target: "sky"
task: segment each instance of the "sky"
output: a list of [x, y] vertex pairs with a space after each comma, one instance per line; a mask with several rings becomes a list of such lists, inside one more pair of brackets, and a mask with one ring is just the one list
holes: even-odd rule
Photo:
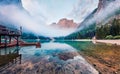
[[72, 19], [76, 22], [79, 23], [88, 15], [96, 8], [97, 8], [98, 4], [98, 0], [22, 0], [23, 7], [33, 16], [37, 19], [35, 20], [40, 20], [44, 21], [48, 24], [50, 24], [54, 22], [58, 22], [61, 18], [65, 18]]
[[[53, 26], [48, 25], [55, 22], [57, 23], [60, 19], [65, 18], [71, 19], [78, 23], [82, 22], [93, 10], [97, 8], [98, 4], [98, 0], [22, 0], [22, 5], [24, 9], [22, 9], [18, 7], [15, 5], [0, 5], [0, 16], [2, 16], [2, 18], [0, 18], [0, 21], [4, 21], [6, 23], [7, 23], [6, 20], [7, 21], [14, 25], [18, 27], [20, 26], [24, 27], [22, 28], [28, 31], [26, 32], [31, 32], [38, 36], [53, 37], [57, 37], [66, 36], [71, 34], [75, 32], [77, 28], [69, 28], [65, 29]], [[9, 26], [9, 23], [8, 24]]]

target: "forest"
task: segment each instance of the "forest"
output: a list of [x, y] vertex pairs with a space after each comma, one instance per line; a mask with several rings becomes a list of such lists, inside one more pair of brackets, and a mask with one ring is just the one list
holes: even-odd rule
[[96, 35], [97, 39], [120, 39], [120, 19], [113, 19], [113, 21], [111, 22], [106, 23], [105, 25], [97, 26], [96, 27]]

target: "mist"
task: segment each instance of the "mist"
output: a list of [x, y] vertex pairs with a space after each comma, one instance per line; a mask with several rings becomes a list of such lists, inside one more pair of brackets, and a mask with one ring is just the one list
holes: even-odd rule
[[[17, 28], [21, 26], [23, 27], [23, 28], [29, 32], [31, 32], [35, 34], [36, 35], [48, 37], [61, 37], [61, 36], [63, 37], [71, 34], [78, 31], [83, 30], [83, 29], [88, 27], [95, 22], [100, 23], [104, 21], [104, 22], [108, 20], [106, 18], [110, 15], [114, 14], [116, 10], [120, 9], [120, 2], [119, 0], [115, 0], [117, 1], [111, 3], [107, 6], [99, 11], [99, 12], [94, 15], [94, 17], [93, 17], [83, 24], [80, 24], [79, 27], [77, 28], [60, 28], [52, 26], [51, 26], [46, 22], [48, 18], [49, 20], [50, 18], [49, 19], [49, 15], [45, 15], [49, 12], [48, 11], [42, 12], [44, 13], [39, 12], [39, 8], [40, 9], [42, 8], [38, 6], [40, 4], [35, 4], [37, 5], [37, 9], [36, 7], [34, 8], [35, 7], [31, 8], [34, 10], [32, 12], [28, 11], [27, 10], [27, 9], [23, 7], [24, 8], [21, 8], [15, 5], [10, 4], [8, 5], [0, 5], [0, 16], [3, 18], [0, 18], [0, 21], [8, 24], [4, 24], [2, 25], [9, 26], [11, 25], [9, 24], [15, 25], [13, 26]], [[72, 10], [72, 14], [70, 15], [75, 14], [75, 15], [76, 16], [72, 17], [74, 21], [75, 18], [79, 19], [80, 23], [85, 20], [86, 17], [90, 15], [87, 15], [93, 12], [92, 11], [96, 8], [97, 2], [94, 2], [94, 5], [89, 8], [88, 7], [92, 4], [90, 4], [85, 7], [87, 9], [84, 9], [84, 6], [86, 5], [82, 5], [82, 7], [80, 7], [82, 2], [82, 0], [78, 0], [81, 2], [74, 8], [76, 9]], [[90, 3], [92, 3], [93, 0], [87, 0], [84, 2], [85, 4], [89, 2]], [[83, 12], [85, 13], [83, 14], [85, 15], [81, 16]], [[33, 0], [28, 0], [31, 1]], [[53, 23], [52, 21], [51, 23]], [[52, 12], [52, 9], [51, 10]], [[35, 12], [37, 13], [34, 13]]]
[[80, 24], [80, 25], [77, 31], [83, 30], [84, 28], [88, 28], [89, 26], [94, 24], [99, 25], [105, 25], [105, 23], [107, 23], [111, 18], [111, 17], [115, 16], [116, 11], [120, 10], [120, 0], [115, 0], [117, 1], [112, 2], [105, 6], [107, 7], [103, 8], [102, 8], [97, 12], [93, 15], [92, 14], [92, 18], [86, 19], [88, 20], [83, 22], [85, 23]]
[[[0, 18], [0, 21], [5, 22], [10, 22], [8, 21], [13, 22], [11, 23], [17, 27], [22, 26], [23, 28], [28, 30], [29, 31], [33, 32], [34, 34], [48, 37], [55, 37], [66, 36], [74, 32], [76, 30], [74, 29], [63, 29], [57, 28], [47, 25], [42, 21], [38, 20], [40, 21], [38, 21], [28, 14], [28, 12], [24, 11], [26, 10], [21, 9], [15, 5], [3, 5], [5, 6], [0, 6], [0, 13], [2, 16], [2, 18]], [[6, 26], [10, 26], [8, 25], [10, 24], [6, 25]]]
[[[66, 3], [64, 3], [65, 7], [63, 6], [59, 6], [57, 9], [58, 10], [54, 10], [55, 12], [58, 11], [62, 11], [55, 14], [54, 13], [50, 13], [51, 10], [52, 12], [52, 8], [48, 9], [47, 8], [44, 4], [43, 2], [43, 4], [40, 2], [36, 0], [32, 1], [34, 0], [27, 0], [25, 1], [26, 3], [23, 2], [23, 0], [21, 0], [22, 2], [22, 8], [16, 5], [8, 4], [10, 5], [0, 5], [0, 16], [3, 18], [0, 18], [0, 21], [4, 22], [6, 24], [2, 24], [6, 26], [11, 26], [10, 24], [13, 24], [11, 25], [15, 27], [19, 28], [18, 27], [22, 26], [26, 31], [34, 33], [35, 35], [39, 35], [47, 37], [59, 37], [63, 36], [62, 37], [72, 34], [74, 32], [76, 32], [76, 28], [60, 28], [52, 26], [49, 26], [48, 22], [47, 24], [47, 21], [52, 19], [56, 21], [54, 22], [57, 22], [54, 18], [58, 17], [56, 15], [56, 14], [58, 15], [61, 17], [58, 19], [64, 18], [62, 17], [67, 18], [68, 14], [72, 11], [73, 12], [76, 10], [71, 10], [75, 7], [71, 5], [74, 5], [74, 3], [78, 3], [79, 0], [71, 1], [71, 2], [68, 0], [65, 1]], [[65, 8], [66, 6], [66, 4], [70, 6], [70, 7]], [[72, 17], [71, 19], [75, 20], [76, 19]], [[90, 0], [86, 0], [85, 4], [88, 1]], [[29, 6], [25, 7], [25, 5], [26, 4]], [[60, 8], [59, 10], [59, 7], [63, 7], [64, 8]], [[56, 8], [55, 6], [57, 5], [54, 5], [55, 8]], [[80, 6], [78, 5], [77, 5], [78, 7]], [[66, 11], [63, 10], [66, 9]], [[49, 15], [52, 14], [54, 15]], [[54, 4], [54, 2], [52, 3]], [[68, 3], [66, 2], [70, 2]], [[68, 8], [68, 12], [67, 10]], [[86, 10], [88, 10], [87, 8]], [[51, 23], [53, 23], [52, 21]]]
[[82, 23], [80, 22], [84, 21], [84, 19], [92, 13], [98, 6], [98, 4], [99, 0], [79, 0], [77, 4], [74, 6], [72, 12], [67, 16], [70, 16], [74, 18], [78, 23]]

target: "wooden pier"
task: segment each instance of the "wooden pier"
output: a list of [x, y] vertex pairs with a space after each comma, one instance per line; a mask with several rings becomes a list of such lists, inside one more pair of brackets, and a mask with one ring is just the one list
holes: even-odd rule
[[[14, 28], [10, 28], [2, 25], [0, 25], [0, 48], [3, 47], [8, 47], [16, 45], [19, 46], [19, 39], [22, 33], [22, 28], [21, 26], [19, 30], [18, 30]], [[15, 41], [11, 43], [12, 38], [14, 38]]]

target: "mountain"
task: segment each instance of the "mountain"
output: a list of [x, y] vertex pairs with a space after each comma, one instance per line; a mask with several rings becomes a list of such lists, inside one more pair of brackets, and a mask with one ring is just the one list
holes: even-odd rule
[[[111, 3], [117, 0], [99, 0], [98, 6], [91, 14], [87, 16], [84, 20], [79, 26], [80, 27], [90, 27], [88, 26], [94, 24], [99, 22], [98, 21], [101, 19], [93, 19], [97, 16], [101, 14], [97, 14], [101, 11], [104, 10], [105, 6], [106, 7]], [[108, 17], [109, 18], [114, 15], [115, 14], [111, 14], [111, 15], [112, 16]], [[106, 13], [107, 13], [107, 12], [106, 11]], [[92, 19], [92, 20], [91, 21], [91, 19]], [[88, 25], [88, 24], [89, 24], [90, 25]]]
[[[114, 12], [109, 14], [110, 15], [105, 16], [107, 15], [104, 15], [105, 12], [105, 14], [110, 12], [108, 11], [103, 12], [100, 14], [101, 11], [105, 10], [106, 7], [110, 4], [118, 0], [99, 0], [98, 6], [91, 14], [87, 16], [84, 20], [79, 26], [80, 27], [84, 27], [89, 28], [89, 26], [96, 24], [100, 24], [103, 23], [103, 24], [108, 22], [111, 18], [120, 18], [119, 13], [120, 15], [120, 9], [115, 11]], [[99, 19], [93, 19], [97, 17]], [[101, 16], [105, 17], [104, 18], [104, 19], [102, 17]], [[103, 19], [102, 21], [99, 20]], [[118, 4], [119, 4], [119, 3], [118, 2]], [[116, 5], [117, 5], [117, 4], [116, 3]], [[100, 17], [102, 18], [99, 18]], [[95, 25], [95, 26], [96, 26], [97, 25]]]
[[[114, 11], [114, 13], [107, 17], [109, 18], [105, 20], [107, 22], [103, 22], [96, 26], [96, 38], [99, 39], [120, 39], [120, 21], [119, 23], [120, 19], [120, 9], [118, 9]], [[120, 5], [117, 4], [120, 4], [120, 1], [119, 1], [119, 0], [100, 0], [98, 7], [97, 13], [101, 12], [99, 11], [103, 9], [111, 3], [117, 1], [118, 1], [115, 5], [114, 7], [119, 6], [120, 8]]]
[[[114, 9], [112, 13], [111, 13], [101, 22], [96, 21], [96, 24], [99, 24], [97, 25], [98, 27], [100, 23], [102, 25], [106, 25], [104, 24], [113, 22], [114, 19], [120, 19], [120, 5], [119, 5], [120, 3], [120, 1], [118, 0], [99, 0], [99, 2], [97, 10], [95, 14], [96, 16], [101, 10], [105, 10], [103, 9], [105, 8], [111, 4], [112, 4], [113, 2], [115, 6], [113, 8], [119, 6], [118, 10], [117, 8], [115, 11]], [[104, 12], [105, 14], [110, 12], [108, 11]], [[112, 7], [111, 9], [108, 10], [112, 10]], [[117, 3], [114, 3], [115, 1]]]
[[97, 7], [97, 12], [98, 12], [102, 9], [109, 5], [111, 3], [117, 0], [99, 0], [98, 9]]
[[65, 18], [61, 19], [57, 22], [59, 23], [52, 23], [51, 25], [55, 27], [62, 28], [77, 28], [78, 24], [73, 21], [74, 20], [70, 20], [68, 19]]
[[65, 18], [61, 19], [57, 24], [60, 26], [58, 27], [67, 28], [76, 28], [77, 26], [77, 25], [73, 20], [69, 20]]
[[[97, 16], [99, 16], [99, 14], [98, 13], [103, 10], [105, 10], [103, 9], [109, 5], [109, 4], [114, 2], [118, 0], [99, 0], [98, 7], [89, 15], [83, 20], [83, 23], [82, 21], [78, 27], [79, 30], [81, 30], [76, 33], [74, 33], [66, 37], [66, 38], [71, 39], [71, 38], [74, 39], [72, 38], [76, 39], [77, 37], [77, 39], [82, 38], [93, 38], [91, 37], [95, 36], [96, 28], [96, 24], [98, 24], [99, 19], [93, 19]], [[111, 14], [106, 18], [105, 19], [106, 22], [102, 21], [101, 23], [100, 21], [100, 25], [102, 22], [103, 25], [108, 22], [110, 22], [111, 19], [111, 23], [115, 17], [116, 18], [119, 19], [120, 17], [120, 9], [119, 9], [117, 10], [112, 14]], [[104, 12], [106, 13], [110, 12], [108, 11]], [[115, 3], [118, 4], [119, 6], [119, 3]], [[103, 13], [102, 15], [104, 15]]]
[[116, 15], [111, 18], [107, 23], [104, 24], [106, 25], [101, 25], [96, 27], [96, 38], [99, 39], [120, 39], [120, 14], [118, 15], [116, 17]]
[[[98, 13], [102, 10], [108, 6], [109, 7], [109, 5], [115, 2], [117, 3], [113, 4], [114, 6], [114, 7], [110, 9], [110, 7], [109, 10], [112, 10], [115, 6], [115, 8], [119, 6], [119, 7], [118, 9], [114, 10], [114, 12], [109, 15], [107, 19], [110, 20], [108, 19], [115, 18], [120, 18], [119, 13], [120, 15], [120, 6], [119, 3], [120, 5], [120, 1], [118, 0], [99, 0], [99, 2], [96, 14]], [[108, 12], [109, 14], [109, 11]], [[106, 11], [106, 13], [107, 13], [107, 12]]]

